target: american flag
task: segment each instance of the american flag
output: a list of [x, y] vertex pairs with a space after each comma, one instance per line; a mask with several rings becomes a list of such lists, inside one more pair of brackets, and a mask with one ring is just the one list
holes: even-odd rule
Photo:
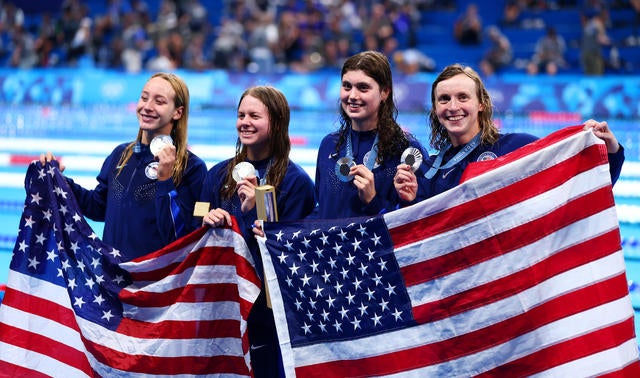
[[235, 230], [202, 228], [158, 251], [129, 262], [121, 262], [119, 250], [102, 243], [83, 218], [67, 183], [55, 162], [42, 166], [37, 160], [29, 165], [25, 181], [27, 196], [8, 277], [6, 293], [0, 309], [0, 376], [56, 376], [60, 377], [209, 375], [251, 376], [246, 318], [260, 288], [260, 282], [253, 267], [253, 261], [242, 236]]
[[522, 376], [640, 376], [640, 368], [632, 308], [628, 290], [618, 224], [604, 144], [590, 132], [580, 126], [566, 128], [506, 156], [470, 167], [460, 186], [415, 205], [375, 217], [325, 221], [265, 223], [266, 238], [259, 240], [287, 376], [323, 377], [406, 376], [415, 377]]

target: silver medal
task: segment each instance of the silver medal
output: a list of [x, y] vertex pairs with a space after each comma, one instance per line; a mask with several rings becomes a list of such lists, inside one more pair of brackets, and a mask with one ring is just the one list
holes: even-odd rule
[[422, 164], [423, 158], [422, 154], [419, 149], [414, 147], [410, 147], [405, 150], [401, 156], [401, 162], [410, 166], [414, 173], [420, 166]]
[[254, 175], [255, 177], [256, 173], [254, 166], [248, 162], [240, 162], [233, 168], [232, 175], [233, 179], [238, 182], [249, 176]]
[[145, 174], [148, 178], [153, 180], [157, 179], [158, 175], [158, 162], [151, 162], [146, 166], [145, 170]]
[[173, 142], [172, 138], [168, 135], [161, 135], [154, 137], [150, 143], [150, 151], [155, 157], [165, 144], [173, 144]]
[[335, 169], [335, 174], [341, 181], [346, 182], [353, 180], [353, 176], [349, 176], [350, 168], [356, 165], [352, 158], [348, 157], [342, 157], [336, 162]]

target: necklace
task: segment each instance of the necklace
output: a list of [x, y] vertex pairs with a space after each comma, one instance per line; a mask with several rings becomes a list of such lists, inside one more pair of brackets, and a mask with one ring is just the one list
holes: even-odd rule
[[[351, 167], [356, 165], [354, 160], [351, 136], [351, 128], [347, 135], [345, 156], [341, 158], [336, 162], [335, 171], [336, 175], [341, 181], [346, 182], [350, 181], [354, 178], [348, 175]], [[378, 145], [379, 135], [377, 132], [371, 149], [371, 150], [366, 153], [363, 158], [363, 163], [369, 170], [373, 170], [375, 166], [378, 154]]]
[[447, 169], [452, 167], [458, 163], [470, 154], [480, 143], [480, 133], [479, 133], [468, 143], [452, 158], [443, 166], [441, 166], [445, 154], [452, 146], [449, 142], [439, 153], [430, 169], [424, 174], [425, 178], [430, 179], [435, 175], [438, 170], [443, 169]]

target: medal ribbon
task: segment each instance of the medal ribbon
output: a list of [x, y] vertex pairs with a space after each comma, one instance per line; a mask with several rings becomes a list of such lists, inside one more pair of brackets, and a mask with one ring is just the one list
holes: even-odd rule
[[[258, 177], [260, 186], [266, 185], [266, 179], [270, 168], [272, 164], [272, 159], [274, 158], [270, 158], [269, 162], [267, 164], [264, 174], [262, 178]], [[259, 176], [259, 171], [258, 173], [256, 169], [256, 172]]]
[[[364, 165], [370, 170], [373, 170], [373, 166], [374, 166], [377, 159], [378, 151], [378, 145], [379, 135], [377, 132], [371, 149], [369, 158], [365, 162], [363, 158]], [[347, 135], [346, 146], [346, 157], [353, 160], [353, 155], [351, 137], [351, 131], [350, 129]]]
[[468, 143], [452, 158], [443, 166], [441, 166], [445, 154], [452, 146], [450, 143], [442, 149], [439, 153], [430, 169], [424, 174], [425, 178], [430, 179], [435, 175], [438, 170], [443, 169], [447, 169], [452, 167], [458, 163], [470, 154], [480, 143], [480, 133], [479, 133]]

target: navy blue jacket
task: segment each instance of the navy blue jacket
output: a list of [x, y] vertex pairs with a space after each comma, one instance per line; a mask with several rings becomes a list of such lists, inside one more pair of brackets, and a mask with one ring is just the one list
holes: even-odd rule
[[[316, 166], [315, 190], [318, 201], [318, 205], [313, 214], [313, 218], [324, 219], [332, 219], [374, 215], [394, 210], [398, 207], [400, 200], [395, 189], [393, 182], [397, 167], [400, 163], [401, 154], [385, 159], [380, 166], [374, 166], [372, 171], [374, 175], [376, 195], [372, 201], [366, 205], [362, 203], [358, 196], [357, 188], [351, 181], [347, 182], [340, 181], [335, 172], [336, 161], [346, 155], [346, 146], [341, 148], [340, 153], [336, 153], [335, 149], [339, 136], [339, 132], [333, 132], [324, 137], [319, 147]], [[353, 157], [357, 164], [362, 164], [364, 155], [371, 150], [375, 139], [376, 131], [370, 131], [360, 132], [351, 130]], [[420, 150], [422, 154], [426, 157], [425, 149], [412, 135], [408, 135], [410, 145]]]
[[[242, 213], [240, 199], [236, 192], [229, 200], [223, 200], [220, 195], [221, 187], [226, 180], [227, 168], [232, 159], [228, 159], [215, 165], [208, 171], [199, 197], [201, 202], [209, 202], [210, 209], [221, 208], [227, 211], [236, 218], [242, 233], [254, 258], [258, 273], [262, 275], [261, 262], [257, 242], [252, 230], [252, 224], [257, 218], [257, 212], [255, 207], [246, 213]], [[284, 179], [276, 190], [276, 201], [279, 221], [303, 219], [311, 212], [315, 204], [315, 200], [312, 181], [308, 174], [298, 165], [290, 160]], [[270, 159], [260, 161], [249, 161], [258, 172], [258, 177], [264, 177]]]
[[106, 159], [97, 178], [98, 183], [94, 190], [85, 189], [67, 177], [83, 215], [95, 221], [104, 221], [103, 241], [120, 251], [122, 261], [127, 261], [159, 249], [194, 230], [193, 223], [193, 211], [195, 202], [200, 192], [207, 168], [205, 162], [189, 151], [188, 163], [180, 185], [176, 187], [172, 179], [163, 181], [149, 178], [145, 173], [147, 166], [155, 160], [147, 145], [141, 145], [141, 151], [133, 154], [118, 176], [117, 164], [128, 143], [124, 143], [116, 147]]

